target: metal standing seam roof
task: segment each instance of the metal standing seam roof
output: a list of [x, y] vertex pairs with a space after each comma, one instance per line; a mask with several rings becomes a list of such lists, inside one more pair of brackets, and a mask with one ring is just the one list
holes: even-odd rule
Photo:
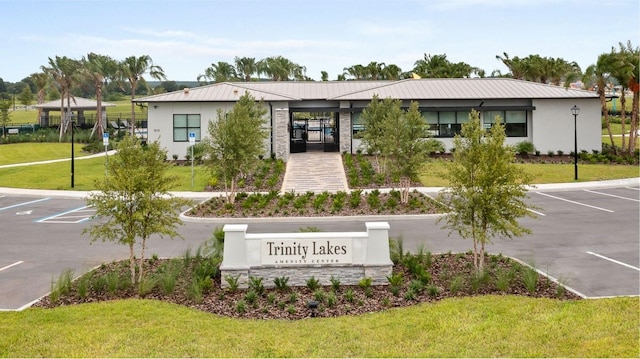
[[[96, 100], [79, 97], [74, 97], [76, 98], [71, 98], [70, 106], [72, 111], [75, 110], [97, 110], [97, 102]], [[44, 103], [35, 105], [34, 108], [40, 108], [50, 110], [60, 110], [61, 106], [61, 100], [60, 99], [52, 101]], [[101, 106], [104, 107], [115, 107], [117, 104], [102, 101]], [[65, 109], [67, 105], [67, 101], [65, 97], [64, 102]]]
[[322, 100], [344, 101], [369, 100], [375, 95], [381, 98], [392, 98], [412, 100], [501, 99], [545, 99], [578, 98], [598, 98], [597, 93], [585, 90], [569, 89], [563, 87], [526, 81], [504, 78], [449, 78], [445, 79], [408, 79], [396, 81], [324, 81], [320, 82], [306, 81], [226, 82], [135, 99], [134, 102], [234, 102], [247, 91], [255, 98], [265, 101], [289, 101]]
[[486, 99], [545, 99], [578, 98], [598, 98], [597, 93], [585, 90], [567, 89], [563, 87], [526, 81], [504, 78], [450, 78], [446, 79], [410, 79], [398, 81], [393, 83], [360, 92], [342, 95], [330, 99], [333, 100], [370, 100], [375, 94], [380, 98], [392, 97], [407, 100], [425, 100]]

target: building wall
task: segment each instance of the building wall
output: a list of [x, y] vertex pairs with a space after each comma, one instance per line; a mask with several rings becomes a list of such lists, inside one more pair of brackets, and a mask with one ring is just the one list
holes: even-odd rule
[[[484, 106], [520, 106], [533, 105], [536, 109], [528, 112], [527, 137], [507, 137], [506, 143], [512, 145], [524, 141], [530, 141], [542, 153], [562, 151], [568, 154], [573, 150], [574, 137], [573, 116], [570, 110], [574, 104], [581, 108], [578, 118], [578, 151], [601, 150], [601, 120], [599, 98], [588, 99], [506, 100], [484, 101]], [[162, 147], [167, 149], [167, 154], [170, 159], [174, 154], [180, 159], [184, 159], [190, 146], [190, 142], [173, 142], [173, 114], [201, 114], [202, 139], [207, 136], [208, 121], [217, 119], [217, 110], [230, 111], [234, 103], [166, 103], [150, 104], [149, 111], [148, 137], [150, 141], [159, 140]], [[265, 156], [275, 153], [276, 157], [286, 161], [289, 156], [290, 146], [289, 123], [290, 111], [288, 102], [265, 103], [268, 113], [265, 126], [270, 134], [265, 144]], [[350, 112], [341, 112], [339, 116], [340, 136], [340, 152], [356, 152], [361, 146], [361, 141], [352, 137], [352, 117]], [[471, 101], [421, 101], [421, 107], [440, 107], [471, 106]], [[444, 144], [446, 150], [450, 151], [453, 146], [453, 138], [435, 138]], [[339, 105], [344, 108], [352, 107], [350, 103], [344, 102]], [[358, 106], [365, 104], [359, 102]]]
[[[218, 117], [217, 111], [220, 109], [226, 112], [232, 110], [234, 103], [209, 103], [187, 102], [183, 103], [165, 103], [149, 104], [148, 115], [148, 141], [159, 141], [161, 148], [166, 148], [168, 159], [174, 155], [178, 155], [178, 159], [186, 159], [187, 151], [191, 145], [188, 141], [184, 142], [174, 142], [173, 137], [173, 114], [201, 114], [201, 120], [200, 126], [201, 130], [201, 139], [208, 137], [208, 127], [209, 121], [215, 121]], [[265, 119], [265, 129], [269, 132], [269, 136], [265, 142], [265, 156], [269, 156], [272, 150], [271, 131], [272, 124], [271, 115], [272, 108], [271, 104], [264, 104], [268, 114]]]
[[534, 112], [532, 135], [532, 142], [542, 154], [552, 151], [556, 152], [560, 150], [567, 154], [574, 150], [574, 117], [571, 112], [571, 108], [576, 105], [581, 109], [577, 119], [577, 142], [578, 152], [584, 150], [589, 151], [602, 149], [601, 113], [599, 99], [594, 97], [593, 99], [568, 99], [534, 100], [533, 104], [536, 108]]

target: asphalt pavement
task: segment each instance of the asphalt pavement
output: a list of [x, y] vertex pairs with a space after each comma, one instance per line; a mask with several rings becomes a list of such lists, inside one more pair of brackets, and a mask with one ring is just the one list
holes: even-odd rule
[[[533, 234], [511, 240], [497, 239], [486, 249], [493, 253], [501, 253], [536, 267], [540, 271], [561, 282], [571, 290], [585, 297], [640, 296], [640, 231], [639, 226], [640, 178], [622, 180], [538, 185], [529, 189], [529, 203], [536, 207], [537, 218], [524, 218], [522, 224], [533, 230]], [[91, 223], [92, 209], [86, 206], [84, 199], [91, 192], [81, 191], [61, 191], [0, 188], [0, 310], [18, 310], [26, 308], [50, 291], [51, 283], [65, 270], [70, 270], [79, 275], [102, 263], [129, 258], [127, 248], [113, 243], [92, 242], [81, 231]], [[171, 240], [154, 237], [150, 239], [147, 253], [167, 257], [183, 255], [187, 249], [194, 249], [211, 237], [214, 229], [228, 223], [247, 223], [249, 233], [274, 232], [295, 232], [304, 227], [313, 226], [325, 231], [363, 231], [365, 221], [384, 221], [390, 224], [390, 236], [394, 238], [402, 237], [406, 250], [415, 250], [421, 247], [434, 253], [468, 251], [472, 243], [441, 228], [436, 215], [417, 216], [372, 216], [317, 218], [207, 219], [183, 217], [185, 224], [179, 231], [184, 239]], [[222, 194], [199, 192], [172, 192], [176, 195], [198, 201]], [[428, 187], [417, 189], [428, 195], [438, 192], [441, 188]]]

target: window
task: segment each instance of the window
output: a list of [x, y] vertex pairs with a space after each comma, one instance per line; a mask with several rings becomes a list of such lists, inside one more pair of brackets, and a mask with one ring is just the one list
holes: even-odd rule
[[174, 142], [187, 142], [189, 139], [189, 133], [195, 133], [196, 142], [201, 141], [201, 118], [200, 114], [175, 114], [173, 117], [173, 138]]
[[496, 116], [499, 116], [505, 127], [505, 132], [507, 137], [527, 137], [527, 112], [522, 110], [510, 110], [506, 111], [483, 111], [483, 122], [488, 130], [495, 122]]
[[353, 138], [358, 138], [357, 134], [361, 131], [363, 131], [365, 127], [364, 125], [364, 121], [362, 117], [362, 113], [353, 113], [352, 116], [352, 134]]
[[453, 137], [460, 132], [462, 123], [468, 122], [470, 111], [441, 111], [439, 112], [423, 112], [422, 115], [427, 120], [429, 134], [434, 137]]

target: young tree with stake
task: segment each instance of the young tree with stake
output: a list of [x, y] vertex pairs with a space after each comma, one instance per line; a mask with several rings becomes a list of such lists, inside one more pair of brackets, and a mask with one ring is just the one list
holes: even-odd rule
[[473, 239], [474, 266], [478, 272], [483, 270], [486, 244], [491, 242], [492, 238], [499, 236], [510, 238], [517, 237], [532, 232], [518, 223], [518, 219], [525, 216], [534, 216], [529, 209], [534, 207], [523, 202], [532, 177], [514, 162], [515, 152], [512, 147], [504, 145], [505, 130], [498, 116], [494, 125], [488, 131], [484, 129], [478, 112], [471, 111], [469, 122], [462, 125], [461, 135], [456, 135], [454, 142], [455, 149], [453, 161], [448, 164], [448, 172], [446, 176], [450, 184], [440, 195], [440, 200], [450, 207], [450, 212], [440, 218], [451, 232], [457, 232], [461, 237]]
[[[154, 234], [172, 238], [181, 237], [175, 228], [183, 223], [179, 217], [179, 209], [192, 203], [188, 200], [170, 195], [169, 191], [175, 184], [178, 178], [168, 174], [170, 164], [166, 160], [166, 151], [160, 149], [159, 141], [143, 146], [137, 138], [128, 135], [118, 144], [118, 152], [108, 160], [108, 176], [96, 181], [96, 190], [87, 197], [87, 205], [96, 209], [95, 217], [106, 220], [96, 222], [82, 232], [89, 234], [93, 241], [97, 240], [110, 241], [129, 246], [130, 275], [132, 283], [140, 283], [144, 275], [144, 260], [147, 239]], [[140, 254], [136, 257], [135, 244], [140, 244]], [[136, 277], [136, 266], [138, 270]]]

